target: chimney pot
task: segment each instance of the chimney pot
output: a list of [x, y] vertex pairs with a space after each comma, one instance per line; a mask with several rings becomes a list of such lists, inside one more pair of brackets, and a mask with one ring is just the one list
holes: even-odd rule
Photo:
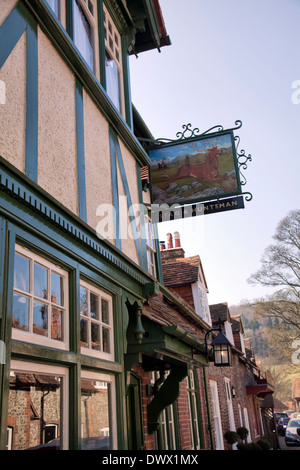
[[171, 233], [168, 233], [167, 236], [167, 247], [168, 249], [173, 248], [173, 238]]
[[180, 234], [179, 232], [174, 232], [174, 237], [175, 247], [181, 247]]
[[165, 242], [166, 241], [160, 241], [160, 251], [162, 251], [166, 249]]

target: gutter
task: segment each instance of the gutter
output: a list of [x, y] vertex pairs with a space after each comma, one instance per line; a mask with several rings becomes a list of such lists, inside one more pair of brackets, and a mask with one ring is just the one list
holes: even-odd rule
[[182, 328], [176, 325], [173, 326], [163, 326], [162, 328], [164, 332], [177, 338], [178, 339], [180, 339], [189, 345], [200, 351], [201, 353], [205, 353], [205, 344], [190, 334]]

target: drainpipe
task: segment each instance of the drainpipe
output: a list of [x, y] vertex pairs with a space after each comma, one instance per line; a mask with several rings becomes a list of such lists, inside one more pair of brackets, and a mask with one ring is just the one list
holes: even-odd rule
[[210, 436], [211, 444], [211, 450], [215, 450], [214, 446], [213, 429], [212, 430], [211, 416], [209, 402], [208, 387], [206, 373], [205, 367], [203, 367], [203, 373], [205, 389], [206, 404], [207, 408], [208, 422], [208, 428]]

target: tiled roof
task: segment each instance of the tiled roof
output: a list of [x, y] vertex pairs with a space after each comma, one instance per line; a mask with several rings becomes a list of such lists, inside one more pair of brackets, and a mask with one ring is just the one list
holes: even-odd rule
[[[160, 293], [159, 295], [148, 300], [148, 305], [145, 305], [143, 309], [143, 315], [144, 315], [151, 320], [161, 325], [168, 326], [173, 326], [175, 325], [180, 327], [197, 338], [202, 340], [204, 336], [204, 333], [197, 323], [188, 318], [184, 312], [170, 300], [169, 302], [166, 297]], [[188, 305], [183, 300], [180, 296], [173, 292], [172, 293], [172, 297], [176, 296], [181, 303], [189, 308], [196, 316], [196, 312]]]
[[178, 258], [175, 260], [170, 260], [166, 263], [162, 265], [163, 277], [165, 287], [176, 287], [197, 282], [199, 276], [200, 260], [199, 256], [194, 256], [192, 257], [182, 258]]
[[244, 333], [243, 326], [241, 318], [241, 315], [234, 315], [236, 316], [231, 316], [232, 323], [232, 327], [234, 333], [236, 331], [239, 332]]
[[229, 318], [228, 319], [229, 314], [228, 305], [225, 301], [224, 303], [222, 303], [211, 305], [209, 306], [211, 315], [211, 318], [213, 323], [219, 321], [219, 319], [223, 322], [228, 320]]

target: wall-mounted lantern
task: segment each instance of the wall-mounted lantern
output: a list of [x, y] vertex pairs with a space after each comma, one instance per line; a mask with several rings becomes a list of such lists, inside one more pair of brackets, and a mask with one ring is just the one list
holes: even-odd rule
[[214, 365], [219, 367], [226, 366], [231, 366], [231, 344], [224, 333], [221, 331], [221, 327], [218, 328], [214, 328], [207, 331], [205, 335], [205, 346], [206, 354], [208, 357], [207, 337], [210, 332], [215, 331], [219, 331], [219, 334], [215, 337], [211, 343], [211, 345], [213, 348]]

